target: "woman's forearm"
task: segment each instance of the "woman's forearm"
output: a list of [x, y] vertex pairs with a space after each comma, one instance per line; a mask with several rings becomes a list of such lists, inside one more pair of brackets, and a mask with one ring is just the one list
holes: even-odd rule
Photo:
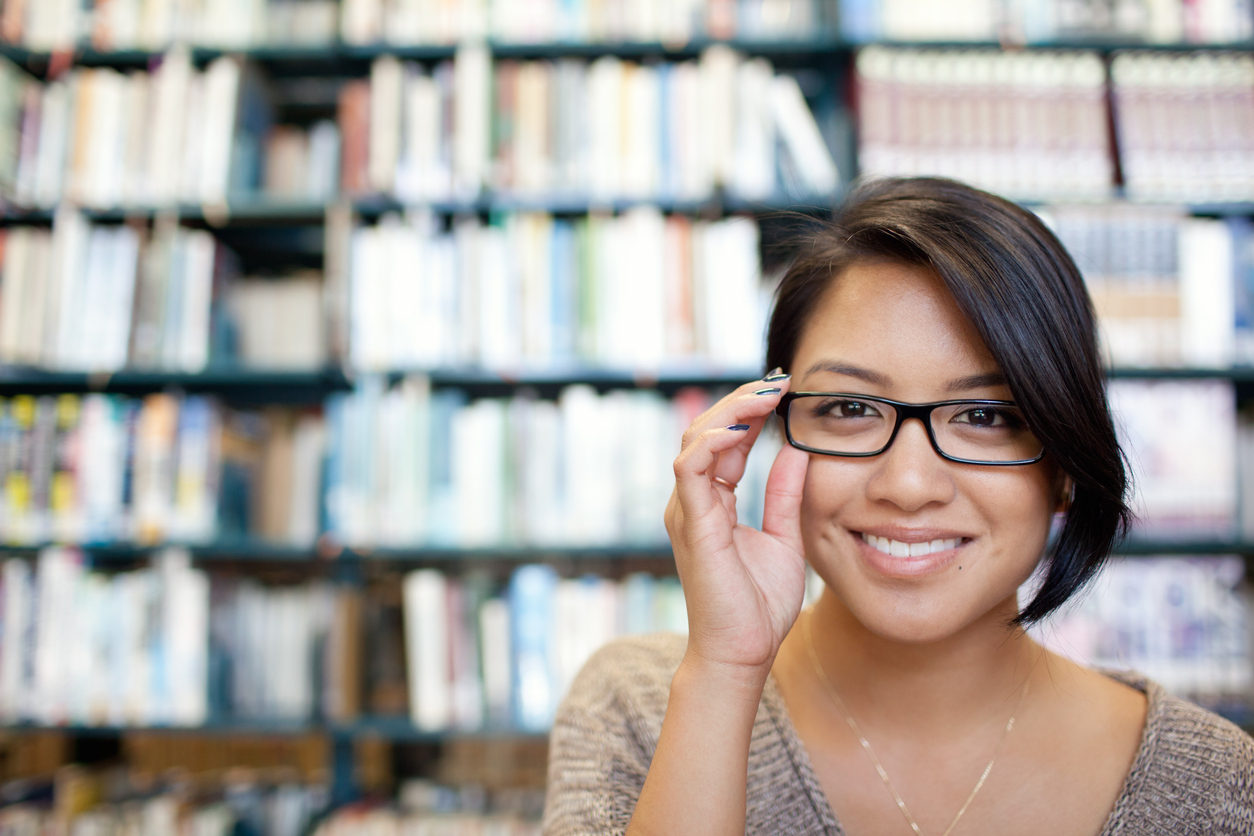
[[748, 754], [753, 725], [769, 669], [743, 668], [685, 658], [674, 675], [664, 721], [651, 765], [627, 832], [628, 836], [659, 836], [663, 834], [726, 835], [743, 836], [745, 827]]

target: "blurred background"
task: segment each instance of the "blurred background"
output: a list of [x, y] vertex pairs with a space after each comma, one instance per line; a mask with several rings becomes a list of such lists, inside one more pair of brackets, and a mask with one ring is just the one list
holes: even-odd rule
[[[536, 834], [543, 803], [546, 733], [560, 697], [590, 652], [619, 634], [685, 629], [685, 607], [661, 519], [681, 430], [723, 392], [759, 375], [770, 295], [800, 233], [827, 216], [856, 176], [941, 173], [1022, 201], [1055, 229], [1081, 266], [1098, 310], [1120, 433], [1135, 471], [1137, 530], [1090, 594], [1037, 630], [1043, 642], [1092, 664], [1140, 669], [1176, 692], [1254, 728], [1245, 565], [1254, 551], [1254, 12], [1241, 0], [186, 0], [2, 0], [0, 25], [0, 833], [302, 836], [421, 825], [434, 834]], [[745, 521], [760, 520], [762, 482], [779, 439], [761, 440], [738, 495]]]

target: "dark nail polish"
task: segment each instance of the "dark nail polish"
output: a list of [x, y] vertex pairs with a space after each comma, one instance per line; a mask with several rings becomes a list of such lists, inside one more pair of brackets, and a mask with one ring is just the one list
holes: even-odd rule
[[782, 367], [776, 367], [770, 371], [762, 378], [764, 381], [768, 381], [782, 374]]
[[779, 388], [766, 388], [757, 390], [753, 393], [756, 395], [771, 395], [780, 393], [781, 389]]
[[746, 431], [750, 429], [750, 424], [734, 424], [726, 427], [726, 429], [734, 431]]

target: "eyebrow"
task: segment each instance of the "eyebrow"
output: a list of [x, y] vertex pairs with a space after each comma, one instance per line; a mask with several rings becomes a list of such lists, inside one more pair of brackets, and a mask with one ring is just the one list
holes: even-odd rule
[[[852, 377], [874, 385], [889, 386], [890, 380], [887, 376], [872, 370], [850, 364], [834, 361], [818, 361], [808, 369], [807, 374], [824, 372]], [[950, 392], [960, 392], [974, 389], [1007, 385], [1005, 375], [998, 371], [994, 371], [961, 377], [950, 381], [946, 388]]]
[[972, 375], [955, 379], [948, 384], [947, 391], [952, 392], [958, 392], [975, 389], [1007, 385], [1007, 380], [1000, 371]]

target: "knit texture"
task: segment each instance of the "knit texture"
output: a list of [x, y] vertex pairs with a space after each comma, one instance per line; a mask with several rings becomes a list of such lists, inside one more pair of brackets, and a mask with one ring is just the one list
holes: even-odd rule
[[[599, 836], [625, 833], [651, 761], [668, 701], [670, 683], [686, 648], [686, 638], [672, 633], [624, 638], [599, 650], [581, 671], [557, 714], [551, 737], [543, 833], [547, 836]], [[1100, 836], [1141, 836], [1149, 834], [1254, 834], [1254, 740], [1233, 724], [1186, 701], [1167, 695], [1161, 687], [1133, 673], [1109, 674], [1147, 694], [1148, 710], [1143, 736], [1125, 784]], [[749, 752], [746, 834], [844, 834], [792, 725], [773, 678], [768, 679], [755, 719]]]

